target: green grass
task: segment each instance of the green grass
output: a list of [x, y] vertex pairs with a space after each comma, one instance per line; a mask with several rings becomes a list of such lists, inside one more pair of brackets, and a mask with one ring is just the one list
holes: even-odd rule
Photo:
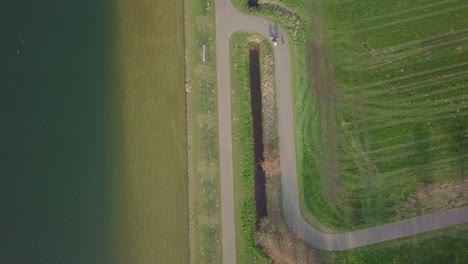
[[185, 263], [189, 262], [187, 170], [186, 113], [184, 85], [185, 81], [184, 61], [183, 12], [183, 1], [140, 1], [119, 2], [116, 6], [116, 21], [117, 35], [115, 42], [117, 80], [120, 101], [121, 149], [121, 177], [115, 179], [116, 195], [115, 199], [121, 215], [115, 220], [115, 233], [119, 240], [119, 247], [114, 248], [115, 253], [121, 256], [117, 263]]
[[458, 263], [460, 264], [468, 262], [468, 226], [465, 225], [448, 229], [434, 232], [417, 236], [412, 238], [393, 241], [353, 250], [335, 253], [326, 253], [326, 263], [363, 263], [370, 264], [403, 263], [426, 264], [435, 263]]
[[[302, 161], [309, 162], [314, 160], [317, 155], [306, 155], [315, 153], [309, 153], [312, 149], [307, 147], [306, 141], [315, 140], [313, 136], [317, 134], [305, 133], [311, 129], [315, 130], [318, 129], [317, 112], [316, 106], [318, 102], [312, 97], [311, 82], [307, 69], [307, 47], [308, 41], [313, 37], [309, 28], [310, 19], [305, 1], [285, 0], [280, 1], [282, 8], [269, 7], [265, 9], [261, 8], [250, 12], [244, 0], [232, 0], [233, 5], [240, 10], [249, 14], [264, 17], [272, 21], [279, 23], [286, 31], [291, 41], [291, 57], [293, 80], [294, 112], [294, 119], [296, 130], [296, 149], [298, 164], [298, 171], [300, 176], [305, 173], [302, 168], [309, 173], [317, 174], [318, 172], [314, 166], [303, 166]], [[299, 184], [303, 186], [303, 178], [299, 177]], [[303, 198], [300, 203], [304, 202]], [[306, 215], [309, 212], [305, 211]]]
[[[338, 85], [339, 103], [335, 109], [336, 118], [322, 122], [322, 128], [332, 121], [338, 128], [339, 164], [343, 195], [340, 202], [331, 200], [322, 190], [329, 184], [323, 179], [327, 171], [319, 167], [323, 160], [312, 157], [327, 147], [313, 137], [305, 145], [310, 145], [310, 152], [304, 153], [303, 166], [303, 187], [306, 206], [314, 216], [331, 228], [342, 230], [360, 228], [394, 221], [399, 208], [417, 188], [423, 185], [444, 182], [465, 177], [468, 155], [464, 146], [466, 135], [465, 128], [468, 124], [466, 72], [468, 68], [466, 63], [468, 43], [464, 34], [451, 36], [429, 42], [423, 42], [432, 37], [468, 29], [468, 10], [463, 1], [452, 1], [436, 4], [431, 1], [401, 1], [387, 5], [373, 1], [361, 1], [354, 3], [334, 1], [324, 3], [323, 8], [327, 27], [325, 38], [328, 42], [331, 66]], [[305, 127], [306, 134], [324, 134], [311, 120], [310, 125]], [[305, 168], [312, 168], [308, 174]]]
[[[280, 24], [286, 31], [291, 41], [291, 55], [293, 86], [294, 108], [294, 121], [296, 129], [296, 149], [298, 165], [299, 183], [303, 190], [301, 202], [306, 209], [305, 201], [304, 197], [308, 197], [316, 203], [317, 207], [322, 208], [327, 206], [321, 196], [322, 191], [321, 186], [319, 181], [306, 181], [310, 178], [302, 177], [302, 175], [321, 175], [315, 164], [321, 152], [312, 145], [319, 139], [319, 134], [311, 131], [316, 131], [321, 129], [319, 119], [317, 106], [318, 102], [317, 97], [313, 95], [313, 90], [311, 90], [311, 80], [308, 71], [308, 56], [307, 45], [312, 37], [312, 33], [309, 28], [311, 18], [308, 16], [309, 12], [305, 1], [281, 0], [281, 8], [268, 7], [267, 9], [261, 8], [254, 11], [249, 11], [243, 0], [233, 0], [234, 6], [243, 11], [250, 14], [264, 17]], [[314, 225], [321, 226], [320, 221], [324, 220], [319, 213], [316, 218], [311, 216], [309, 210], [305, 210], [303, 212], [308, 220], [313, 220]], [[309, 184], [320, 184], [315, 188], [310, 188]]]
[[[466, 174], [468, 159], [465, 128], [468, 124], [466, 72], [468, 68], [468, 38], [465, 32], [468, 28], [468, 6], [461, 1], [443, 1], [435, 3], [431, 1], [401, 1], [386, 3], [371, 1], [361, 1], [350, 3], [342, 1], [279, 1], [282, 8], [274, 7], [260, 8], [255, 11], [248, 11], [243, 1], [234, 0], [234, 4], [242, 10], [277, 21], [287, 30], [294, 43], [292, 49], [295, 119], [298, 164], [305, 216], [323, 228], [345, 231], [394, 221], [399, 209], [412, 193], [425, 184], [435, 184], [458, 179]], [[314, 54], [307, 52], [308, 40], [327, 47], [330, 69], [321, 69], [318, 76], [309, 76], [306, 58], [308, 54], [312, 60]], [[319, 110], [318, 106], [325, 103], [326, 97], [317, 92], [318, 87], [314, 87], [315, 79], [331, 73], [337, 84], [338, 103], [327, 110]], [[326, 167], [332, 131], [336, 131], [336, 154], [340, 184], [340, 195], [330, 195], [329, 190], [333, 184], [329, 179], [332, 172]], [[424, 42], [425, 39], [452, 33], [448, 37]], [[313, 22], [323, 27], [303, 25]]]
[[[307, 72], [305, 67], [305, 43], [298, 43], [296, 39], [292, 48], [294, 69], [295, 122], [298, 133], [296, 134], [298, 157], [304, 200], [314, 207], [314, 224], [319, 225], [323, 222], [322, 228], [340, 230], [351, 229], [367, 224], [363, 222], [350, 222], [346, 212], [342, 213], [343, 209], [328, 202], [323, 192], [326, 181], [322, 176], [319, 164], [322, 151], [317, 145], [321, 140], [320, 130], [328, 129], [319, 120], [320, 116], [317, 107], [319, 100], [314, 91], [309, 88]], [[434, 153], [427, 155], [434, 148], [434, 139], [439, 144], [450, 144], [448, 148], [457, 153], [463, 151], [466, 144], [463, 140], [466, 123], [466, 117], [457, 119], [465, 122], [461, 129], [452, 127], [459, 125], [448, 120], [432, 130], [425, 129], [424, 123], [404, 124], [395, 129], [392, 125], [371, 131], [382, 139], [373, 143], [390, 152], [390, 147], [399, 148], [402, 142], [410, 142], [408, 149], [414, 149], [419, 154], [411, 158], [411, 162], [420, 163], [420, 166], [410, 166], [406, 172], [412, 173], [414, 177], [408, 178], [388, 173], [377, 181], [378, 186], [387, 190], [383, 193], [388, 199], [368, 195], [365, 199], [376, 202], [366, 207], [370, 209], [380, 206], [386, 206], [385, 200], [398, 199], [404, 201], [401, 197], [407, 196], [415, 189], [412, 185], [427, 182], [443, 182], [451, 177], [426, 176], [423, 172], [428, 171], [427, 163], [430, 159], [434, 163]], [[444, 263], [448, 261], [452, 263], [465, 263], [468, 255], [466, 250], [467, 240], [467, 225], [443, 230], [339, 253], [322, 252], [328, 263]], [[416, 76], [420, 82], [415, 84], [407, 80], [396, 82], [403, 85], [383, 89], [378, 85], [366, 88], [371, 95], [382, 98], [381, 101], [386, 101], [387, 91], [393, 88], [396, 93], [406, 86], [417, 88], [438, 88], [444, 82], [450, 89], [440, 89], [430, 94], [431, 98], [437, 98], [441, 95], [455, 96], [449, 93], [459, 94], [466, 87], [463, 81], [466, 77], [458, 67], [457, 71], [431, 79]], [[348, 42], [336, 40], [336, 45], [331, 47], [330, 56], [334, 66], [338, 60], [358, 65], [361, 60], [350, 59], [355, 47], [338, 48]], [[285, 1], [280, 3], [300, 16], [310, 11], [304, 12], [304, 1]], [[308, 38], [321, 45], [336, 36], [333, 32], [325, 37], [318, 34], [319, 32], [308, 32]], [[336, 65], [333, 69], [341, 87], [341, 80], [358, 74], [358, 67], [348, 67], [357, 71], [342, 74]], [[260, 9], [253, 13], [281, 23], [285, 18], [274, 16]], [[340, 141], [362, 144], [362, 137], [349, 136], [349, 130]], [[352, 161], [342, 161], [350, 167], [347, 175], [358, 175], [360, 172]], [[362, 204], [357, 199], [346, 199], [342, 205], [362, 208]], [[336, 23], [341, 20], [339, 16], [352, 14], [347, 8], [347, 4], [341, 3], [340, 13], [336, 18]], [[361, 187], [358, 191], [363, 191], [368, 184], [351, 177], [350, 182]], [[433, 59], [443, 60], [446, 54], [435, 49], [431, 55]], [[361, 11], [373, 13], [377, 10], [368, 8], [375, 1], [367, 1]], [[242, 1], [234, 0], [234, 4], [243, 11], [249, 12]], [[411, 98], [416, 102], [424, 102], [428, 98], [424, 94]], [[459, 167], [466, 166], [466, 152], [458, 162]], [[378, 219], [374, 223], [383, 222], [391, 215], [383, 216], [377, 212]], [[329, 12], [336, 10], [329, 5], [340, 3], [332, 0], [327, 6]], [[314, 15], [322, 14], [323, 7], [314, 8]], [[362, 210], [370, 217], [375, 217], [373, 210]], [[374, 78], [361, 69], [361, 76]], [[448, 126], [448, 131], [455, 131], [452, 138], [446, 135]], [[416, 48], [407, 54], [413, 56], [420, 48]], [[428, 141], [420, 139], [443, 134]], [[330, 29], [335, 23], [327, 19], [327, 24]], [[443, 147], [440, 147], [438, 155], [444, 155]], [[437, 169], [441, 171], [451, 171], [446, 167]], [[348, 21], [343, 21], [342, 26], [352, 24]], [[384, 161], [379, 166], [391, 166]], [[340, 114], [349, 110], [349, 108], [343, 108]], [[408, 97], [401, 93], [399, 99]], [[303, 212], [310, 218], [310, 211]], [[385, 15], [389, 12], [385, 10], [380, 15]], [[419, 106], [420, 115], [424, 108]], [[379, 2], [373, 5], [381, 6], [383, 4]], [[310, 21], [305, 16], [302, 21]], [[442, 41], [434, 41], [435, 46]], [[363, 15], [356, 12], [356, 17]], [[415, 60], [416, 65], [422, 60]], [[289, 32], [291, 38], [291, 30], [285, 27]], [[382, 155], [381, 159], [390, 157]], [[357, 219], [363, 215], [356, 214]], [[432, 107], [438, 107], [438, 105], [428, 105]], [[345, 122], [353, 122], [348, 118]], [[397, 60], [399, 55], [393, 55]], [[432, 27], [439, 28], [440, 24]], [[393, 47], [388, 50], [398, 49]], [[358, 84], [361, 88], [364, 84]]]
[[[250, 99], [249, 54], [249, 38], [253, 37], [260, 38], [258, 35], [243, 33], [236, 33], [232, 35], [230, 43], [231, 73], [231, 88], [232, 92], [231, 97], [232, 116], [233, 144], [233, 167], [235, 199], [236, 245], [237, 263], [269, 263], [268, 259], [256, 245], [255, 238], [255, 221], [256, 219], [254, 193], [253, 140], [251, 107]], [[262, 50], [267, 50], [266, 45], [270, 45], [264, 38], [260, 46], [260, 56], [262, 56]]]
[[[376, 110], [373, 117], [380, 116], [386, 121], [392, 121], [390, 125], [378, 126], [370, 132], [376, 140], [372, 141], [376, 149], [386, 152], [381, 154], [377, 151], [379, 164], [390, 171], [380, 176], [371, 187], [381, 188], [374, 191], [369, 190], [369, 183], [357, 177], [362, 173], [357, 167], [358, 161], [353, 154], [339, 160], [347, 167], [345, 185], [346, 189], [355, 191], [363, 197], [345, 199], [343, 203], [335, 205], [328, 201], [323, 188], [326, 183], [319, 165], [323, 161], [319, 158], [323, 152], [318, 143], [321, 143], [321, 131], [326, 131], [327, 127], [321, 122], [317, 107], [320, 98], [310, 89], [306, 68], [296, 66], [305, 64], [305, 43], [298, 43], [295, 38], [293, 52], [295, 111], [296, 136], [298, 151], [298, 157], [304, 201], [309, 208], [304, 212], [309, 218], [312, 211], [317, 225], [323, 224], [322, 228], [338, 230], [354, 229], [360, 226], [385, 222], [395, 216], [394, 212], [379, 212], [376, 208], [389, 206], [394, 209], [406, 199], [414, 190], [414, 186], [424, 183], [441, 182], [456, 178], [452, 175], [446, 175], [445, 172], [457, 172], [466, 167], [466, 158], [465, 145], [466, 109], [461, 109], [458, 119], [461, 128], [452, 120], [437, 119], [438, 124], [431, 129], [426, 129], [424, 122], [415, 122], [409, 118], [405, 123], [392, 116], [393, 112], [400, 110], [390, 100], [389, 111]], [[328, 34], [324, 37], [315, 32], [308, 33], [308, 37], [318, 44], [329, 44], [330, 54], [333, 70], [341, 88], [345, 80], [353, 80], [353, 88], [366, 92], [381, 104], [394, 96], [400, 104], [409, 96], [403, 92], [404, 88], [414, 88], [419, 95], [410, 97], [419, 106], [404, 112], [408, 115], [416, 110], [418, 114], [430, 119], [434, 111], [425, 112], [426, 107], [440, 109], [441, 112], [450, 110], [450, 106], [445, 108], [435, 103], [426, 103], [427, 99], [444, 99], [466, 98], [463, 65], [457, 68], [442, 71], [434, 76], [416, 76], [411, 79], [403, 79], [399, 74], [403, 73], [418, 74], [418, 71], [430, 70], [434, 66], [427, 66], [423, 58], [413, 60], [422, 47], [414, 47], [402, 55], [411, 57], [411, 62], [401, 61], [398, 66], [387, 65], [389, 69], [396, 68], [390, 77], [382, 74], [387, 71], [376, 68], [372, 70], [380, 74], [381, 79], [368, 73], [367, 65], [361, 66], [362, 56], [374, 50], [354, 54], [353, 31], [347, 35], [345, 29], [338, 33], [329, 29], [339, 23], [341, 16], [353, 14], [357, 17], [361, 16], [357, 9], [377, 15], [375, 9], [369, 9], [375, 1], [368, 1], [361, 7], [349, 12], [348, 3], [333, 1], [326, 4], [327, 12], [340, 11], [333, 22], [327, 15]], [[448, 229], [344, 252], [334, 253], [323, 252], [330, 263], [443, 263], [448, 261], [452, 263], [465, 263], [467, 258], [467, 225]], [[459, 63], [466, 57], [458, 58], [446, 50], [433, 50], [428, 56], [439, 64]], [[358, 136], [354, 135], [360, 127], [353, 127], [348, 130], [340, 128], [340, 145], [352, 143], [358, 146], [365, 140], [362, 135]], [[286, 1], [281, 1], [282, 5], [299, 15], [304, 14], [302, 1]], [[346, 117], [345, 122], [350, 123], [354, 121], [344, 114], [352, 111], [351, 96], [355, 93], [349, 93], [348, 105], [340, 104], [339, 114]], [[259, 9], [253, 13], [280, 22], [286, 19], [273, 16]], [[400, 165], [391, 154], [400, 149], [409, 153], [399, 159]], [[434, 28], [445, 29], [442, 25], [434, 23], [432, 29], [423, 29], [429, 37]], [[367, 88], [365, 77], [374, 82], [383, 82], [384, 89], [377, 83]], [[243, 1], [234, 0], [234, 4], [244, 11], [249, 12], [246, 7], [242, 7]], [[398, 59], [402, 54], [390, 55], [379, 60]], [[390, 52], [409, 45], [403, 44], [398, 47], [391, 47], [382, 50]], [[417, 68], [401, 72], [400, 65]], [[340, 156], [351, 151], [340, 146]], [[341, 64], [337, 61], [353, 65], [340, 70]], [[344, 27], [353, 24], [345, 19], [340, 25]], [[313, 14], [318, 16], [324, 7], [318, 7]], [[393, 41], [400, 40], [389, 34], [386, 40]], [[456, 158], [454, 164], [450, 164], [449, 155]], [[405, 33], [404, 41], [410, 41], [407, 37], [413, 35]], [[376, 45], [381, 45], [383, 39], [376, 39]], [[387, 78], [401, 78], [392, 83]], [[436, 40], [433, 45], [443, 44], [443, 41]], [[407, 168], [400, 168], [403, 163], [408, 163]], [[381, 14], [387, 16], [388, 10], [383, 10]], [[426, 95], [422, 89], [426, 89], [431, 94]], [[439, 173], [432, 173], [428, 176], [429, 169]], [[340, 4], [340, 9], [330, 6]], [[456, 41], [464, 37], [454, 37]], [[448, 89], [440, 89], [445, 84]], [[374, 3], [380, 7], [383, 3]], [[310, 21], [306, 17], [301, 21]], [[463, 25], [463, 21], [454, 19]], [[462, 158], [456, 159], [459, 153]], [[416, 155], [408, 155], [412, 151]], [[381, 36], [387, 33], [379, 32]]]
[[[214, 1], [194, 0], [186, 0], [185, 4], [187, 64], [187, 87], [190, 91], [187, 102], [188, 111], [192, 114], [189, 118], [190, 162], [190, 184], [189, 188], [190, 196], [190, 215], [191, 263], [220, 263], [222, 253], [221, 232], [220, 197], [219, 183], [218, 132], [216, 75], [215, 54], [215, 24]], [[201, 58], [201, 51], [203, 43], [207, 45], [206, 60], [204, 64]]]

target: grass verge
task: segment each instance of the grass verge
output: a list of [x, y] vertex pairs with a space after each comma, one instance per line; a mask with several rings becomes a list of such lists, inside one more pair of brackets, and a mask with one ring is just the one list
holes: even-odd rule
[[[186, 78], [188, 139], [189, 147], [188, 153], [189, 161], [190, 239], [190, 263], [220, 263], [222, 253], [221, 246], [221, 225], [219, 181], [218, 132], [217, 101], [215, 49], [215, 25], [214, 0], [185, 0], [185, 31], [186, 53]], [[206, 45], [206, 53], [205, 62], [202, 61], [202, 46]]]
[[119, 123], [121, 131], [120, 139], [122, 158], [119, 165], [122, 174], [113, 181], [116, 185], [115, 201], [121, 215], [115, 219], [117, 234], [125, 234], [118, 239], [119, 247], [113, 250], [122, 257], [115, 263], [167, 263], [172, 262], [185, 263], [189, 261], [188, 220], [186, 114], [184, 83], [185, 77], [184, 66], [183, 0], [170, 2], [138, 0], [115, 2], [116, 12], [115, 22], [118, 35], [115, 40], [116, 46], [117, 85], [120, 102]]
[[392, 241], [367, 247], [336, 253], [325, 253], [327, 257], [325, 262], [330, 263], [366, 263], [371, 264], [412, 263], [417, 264], [458, 263], [460, 264], [468, 262], [468, 224], [448, 229], [442, 230], [420, 235], [410, 238]]
[[[312, 216], [305, 203], [305, 197], [314, 197], [314, 190], [321, 194], [323, 190], [315, 188], [309, 188], [304, 180], [303, 174], [321, 175], [315, 165], [316, 157], [321, 154], [312, 148], [310, 142], [316, 142], [318, 134], [310, 131], [320, 130], [319, 115], [317, 107], [318, 103], [317, 97], [313, 97], [311, 86], [311, 81], [308, 70], [308, 44], [312, 37], [312, 33], [310, 29], [311, 18], [308, 14], [305, 1], [284, 0], [278, 1], [260, 1], [261, 5], [257, 10], [250, 11], [243, 0], [233, 0], [233, 5], [240, 10], [249, 14], [264, 17], [281, 25], [287, 33], [291, 41], [292, 84], [294, 101], [294, 122], [296, 129], [296, 152], [298, 164], [298, 177], [301, 193], [301, 201], [304, 216], [312, 223], [325, 231], [329, 226], [325, 220], [325, 225], [320, 224], [323, 219], [318, 214], [318, 217]], [[323, 200], [316, 200], [319, 208], [324, 208]], [[265, 6], [265, 2], [269, 4]]]
[[249, 52], [249, 45], [250, 41], [258, 41], [260, 45], [260, 60], [265, 57], [265, 51], [269, 43], [265, 40], [254, 34], [244, 33], [236, 33], [232, 35], [230, 43], [231, 73], [231, 95], [233, 142], [233, 167], [235, 198], [236, 246], [237, 261], [240, 263], [269, 263], [268, 259], [258, 247], [255, 238], [255, 225], [256, 217], [254, 193], [253, 135], [252, 118], [250, 100]]
[[[270, 262], [277, 263], [320, 263], [322, 259], [321, 255], [290, 233], [284, 220], [282, 208], [279, 163], [279, 157], [274, 154], [278, 150], [274, 70], [273, 49], [270, 43], [259, 35], [248, 33], [236, 33], [231, 37], [232, 91], [233, 153], [234, 165], [236, 216], [236, 235], [237, 257], [239, 263], [266, 263]], [[262, 108], [264, 134], [263, 139], [266, 153], [270, 153], [266, 170], [267, 177], [266, 181], [267, 207], [268, 215], [261, 223], [259, 229], [255, 231], [255, 211], [254, 184], [252, 118], [250, 100], [249, 53], [249, 42], [259, 43], [262, 90]]]

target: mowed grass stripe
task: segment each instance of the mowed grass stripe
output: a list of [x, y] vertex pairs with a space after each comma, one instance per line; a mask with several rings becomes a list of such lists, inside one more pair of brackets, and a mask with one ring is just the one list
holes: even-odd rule
[[[378, 88], [382, 86], [387, 84], [391, 85], [400, 84], [404, 81], [411, 81], [417, 79], [417, 78], [422, 79], [429, 77], [438, 77], [435, 75], [441, 76], [452, 73], [456, 70], [460, 69], [464, 69], [468, 66], [468, 62], [461, 62], [457, 63], [447, 66], [441, 66], [434, 69], [429, 69], [425, 71], [416, 72], [407, 74], [403, 74], [390, 79], [377, 80], [377, 81], [364, 85], [347, 86], [343, 83], [339, 83], [345, 88], [350, 88], [357, 89], [366, 90], [373, 87]], [[459, 59], [462, 61], [464, 59]]]
[[386, 12], [380, 15], [371, 17], [366, 17], [363, 19], [358, 21], [352, 25], [358, 26], [358, 25], [371, 22], [372, 23], [379, 24], [379, 20], [384, 20], [386, 19], [393, 20], [397, 17], [402, 16], [400, 15], [411, 16], [415, 13], [419, 13], [423, 10], [425, 12], [429, 10], [439, 10], [442, 8], [447, 8], [447, 5], [451, 6], [451, 5], [463, 2], [459, 0], [452, 0], [434, 1], [430, 0], [427, 4], [423, 4], [411, 8], [407, 8], [402, 10], [398, 8], [398, 11], [390, 12]]
[[451, 13], [464, 13], [467, 11], [463, 10], [468, 8], [468, 5], [459, 5], [454, 7], [440, 10], [436, 10], [429, 13], [424, 13], [419, 15], [413, 14], [409, 17], [402, 18], [398, 19], [392, 19], [383, 23], [376, 23], [372, 25], [361, 25], [357, 28], [356, 32], [365, 32], [375, 30], [382, 30], [382, 28], [413, 22], [423, 20], [429, 18], [434, 19], [434, 17], [438, 17], [442, 15], [446, 15], [449, 14], [454, 15]]
[[[443, 75], [436, 79], [429, 79], [425, 78], [418, 81], [407, 84], [402, 85], [386, 86], [382, 87], [382, 86], [377, 87], [371, 90], [366, 93], [367, 99], [375, 98], [376, 99], [381, 99], [381, 96], [390, 94], [396, 97], [403, 97], [399, 99], [407, 100], [409, 94], [410, 95], [413, 96], [412, 99], [425, 96], [426, 95], [417, 94], [418, 91], [426, 89], [433, 87], [435, 88], [445, 84], [449, 87], [443, 91], [437, 90], [433, 90], [432, 93], [440, 93], [451, 92], [453, 88], [452, 85], [463, 84], [465, 83], [468, 76], [468, 71], [461, 71], [451, 74]], [[349, 94], [350, 97], [357, 96], [353, 94]]]
[[[405, 68], [409, 61], [416, 62], [426, 65], [426, 67], [430, 67], [430, 64], [438, 61], [442, 59], [448, 60], [447, 51], [456, 50], [456, 60], [467, 56], [468, 52], [468, 38], [459, 38], [459, 39], [443, 43], [425, 47], [417, 47], [404, 53], [385, 56], [376, 55], [377, 53], [369, 55], [363, 55], [358, 62], [356, 58], [350, 57], [343, 58], [344, 61], [340, 68], [348, 71], [356, 71], [363, 74], [371, 70], [376, 71], [380, 70], [384, 67], [388, 71], [397, 64], [399, 68], [394, 70], [408, 69]], [[432, 56], [428, 56], [429, 53]]]
[[421, 47], [414, 50], [409, 51], [402, 53], [394, 54], [386, 56], [380, 56], [376, 61], [372, 61], [372, 65], [371, 69], [375, 69], [376, 67], [380, 67], [392, 63], [394, 63], [405, 60], [423, 53], [428, 53], [432, 51], [438, 51], [442, 48], [451, 48], [454, 46], [459, 46], [455, 48], [462, 50], [466, 45], [468, 41], [468, 36], [463, 38], [458, 38], [458, 39], [428, 46]]
[[[454, 64], [466, 62], [468, 43], [464, 42], [454, 46], [447, 45], [441, 46], [437, 49], [425, 50], [418, 54], [414, 54], [405, 58], [400, 58], [392, 62], [387, 60], [380, 62], [375, 58], [368, 59], [366, 64], [352, 66], [352, 65], [339, 66], [340, 71], [352, 71], [364, 77], [367, 73], [371, 72], [373, 76], [368, 76], [368, 81], [377, 81], [382, 79], [395, 78], [398, 82], [399, 78], [424, 71], [437, 70], [441, 65], [441, 63], [448, 64]], [[414, 68], [415, 64], [419, 67]]]
[[189, 263], [188, 225], [186, 124], [183, 22], [183, 1], [143, 0], [132, 1], [117, 1], [116, 6], [116, 23], [118, 32], [115, 55], [117, 59], [116, 69], [119, 77], [118, 85], [121, 113], [120, 123], [122, 132], [121, 149], [122, 156], [120, 181], [116, 182], [115, 188], [118, 195], [116, 205], [120, 212], [120, 217], [115, 220], [114, 230], [116, 239], [120, 240], [119, 247], [114, 250], [119, 257], [119, 263]]
[[[421, 39], [429, 39], [441, 34], [446, 34], [467, 29], [464, 25], [468, 14], [468, 10], [464, 4], [462, 8], [455, 9], [448, 11], [442, 11], [434, 16], [421, 12], [419, 16], [425, 15], [426, 17], [413, 21], [392, 21], [389, 26], [378, 28], [376, 24], [372, 23], [356, 28], [348, 26], [355, 20], [349, 16], [354, 14], [351, 6], [344, 14], [338, 6], [333, 8], [333, 19], [341, 20], [343, 24], [334, 22], [331, 26], [330, 37], [332, 41], [344, 48], [349, 45], [350, 41], [353, 45], [354, 52], [359, 52], [375, 50], [394, 46]], [[366, 38], [365, 42], [355, 42], [355, 40]], [[451, 21], [450, 27], [447, 27], [447, 21]], [[391, 34], [395, 38], [388, 38]]]
[[[357, 50], [352, 53], [346, 53], [340, 58], [343, 64], [340, 64], [339, 67], [344, 67], [367, 66], [371, 64], [375, 66], [370, 68], [372, 69], [380, 65], [377, 63], [387, 61], [391, 59], [406, 58], [422, 53], [436, 50], [440, 47], [448, 46], [451, 44], [455, 45], [458, 44], [462, 45], [466, 43], [467, 29], [460, 30], [453, 31], [452, 29], [450, 33], [444, 33], [430, 37], [425, 37], [421, 39], [413, 40], [400, 44], [370, 49], [371, 50], [365, 49]], [[356, 56], [360, 56], [361, 60], [357, 61], [355, 59]], [[368, 68], [360, 70], [369, 70]]]
[[[190, 117], [189, 125], [191, 145], [190, 150], [192, 156], [191, 160], [190, 191], [191, 214], [190, 223], [191, 263], [221, 263], [222, 252], [221, 237], [221, 225], [219, 175], [219, 164], [218, 151], [219, 147], [217, 109], [216, 69], [215, 62], [215, 14], [214, 1], [196, 0], [185, 0], [186, 40], [187, 85]], [[202, 44], [206, 44], [206, 61], [202, 62], [201, 53]]]

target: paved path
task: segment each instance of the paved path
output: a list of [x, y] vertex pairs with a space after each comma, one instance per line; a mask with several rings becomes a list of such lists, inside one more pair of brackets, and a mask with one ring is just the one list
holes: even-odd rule
[[[284, 38], [284, 44], [280, 42], [274, 49], [278, 120], [281, 157], [282, 187], [283, 209], [288, 226], [295, 234], [313, 247], [325, 250], [345, 250], [421, 233], [468, 222], [468, 207], [448, 211], [436, 214], [393, 223], [357, 231], [338, 234], [329, 234], [318, 231], [306, 222], [300, 212], [299, 195], [297, 179], [296, 157], [292, 99], [289, 39], [280, 27], [279, 32]], [[221, 190], [223, 263], [236, 263], [233, 179], [231, 117], [229, 43], [230, 36], [237, 31], [247, 31], [260, 33], [269, 39], [269, 28], [270, 22], [262, 18], [246, 15], [241, 13], [232, 7], [230, 0], [216, 0], [216, 42], [219, 124]]]

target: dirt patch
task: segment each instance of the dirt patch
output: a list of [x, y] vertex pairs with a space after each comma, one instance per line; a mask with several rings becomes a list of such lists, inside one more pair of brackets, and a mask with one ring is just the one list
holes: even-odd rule
[[257, 43], [251, 43], [249, 56], [250, 60], [250, 83], [251, 105], [253, 127], [254, 149], [254, 166], [255, 188], [256, 213], [257, 219], [257, 225], [261, 219], [267, 216], [265, 183], [265, 174], [261, 166], [261, 163], [263, 159], [263, 153], [264, 149], [263, 140], [262, 107], [262, 97], [261, 88], [259, 47]]
[[419, 188], [407, 201], [400, 210], [397, 215], [398, 220], [439, 212], [453, 208], [468, 205], [468, 179], [462, 179], [446, 183], [425, 185]]
[[338, 198], [341, 191], [341, 182], [338, 155], [338, 139], [339, 139], [336, 116], [335, 113], [338, 102], [338, 86], [333, 76], [333, 72], [329, 63], [329, 58], [325, 43], [326, 43], [325, 37], [323, 32], [325, 25], [321, 17], [317, 15], [312, 15], [311, 29], [314, 33], [314, 38], [310, 41], [307, 52], [308, 68], [312, 83], [312, 88], [319, 102], [319, 111], [321, 123], [321, 134], [323, 154], [322, 159], [323, 163], [322, 171], [325, 176], [329, 178], [329, 183], [325, 187], [327, 192], [331, 198]]
[[308, 52], [308, 61], [309, 69], [311, 76], [313, 86], [312, 87], [321, 101], [319, 101], [321, 109], [328, 107], [334, 107], [337, 101], [337, 95], [338, 87], [333, 77], [332, 70], [328, 62], [328, 53], [326, 47], [312, 40], [309, 45]]
[[274, 177], [279, 175], [281, 171], [280, 162], [280, 154], [279, 149], [274, 149], [266, 148], [263, 154], [264, 159], [263, 160], [261, 164], [262, 167], [267, 177]]

